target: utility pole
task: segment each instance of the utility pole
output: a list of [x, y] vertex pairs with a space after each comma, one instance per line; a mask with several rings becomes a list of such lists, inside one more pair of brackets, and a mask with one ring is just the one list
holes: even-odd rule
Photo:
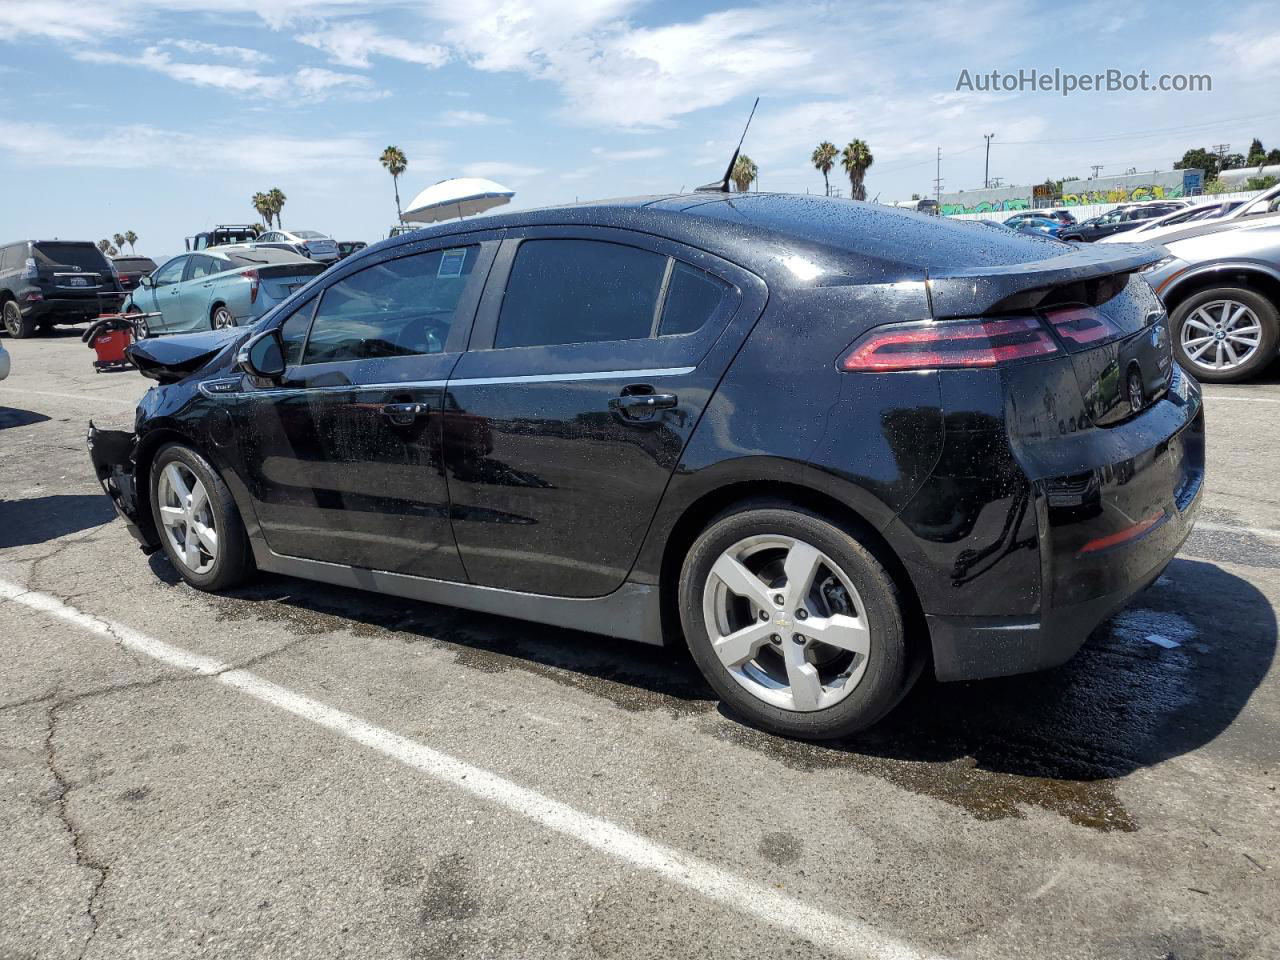
[[1105, 166], [1101, 164], [1091, 165], [1091, 169], [1093, 172], [1091, 179], [1097, 179], [1100, 171]]
[[990, 179], [990, 184], [991, 188], [999, 188], [1003, 180], [1003, 177], [995, 177]]
[[996, 135], [992, 133], [983, 136], [986, 141], [986, 159], [984, 167], [984, 188], [990, 188], [989, 166], [990, 146], [991, 139]]
[[936, 176], [934, 181], [935, 191], [935, 200], [940, 202], [940, 196], [942, 183], [942, 179], [940, 170], [941, 158], [941, 148], [940, 145], [937, 149]]

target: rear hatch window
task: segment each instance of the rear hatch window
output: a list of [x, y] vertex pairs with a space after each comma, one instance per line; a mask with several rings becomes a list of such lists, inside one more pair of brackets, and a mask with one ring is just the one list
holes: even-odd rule
[[39, 268], [55, 272], [62, 268], [68, 267], [96, 273], [110, 272], [110, 267], [103, 254], [90, 243], [69, 243], [43, 242], [32, 245], [33, 255]]

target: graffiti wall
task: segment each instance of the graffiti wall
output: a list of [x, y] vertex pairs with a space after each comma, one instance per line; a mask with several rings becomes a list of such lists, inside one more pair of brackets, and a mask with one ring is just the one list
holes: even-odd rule
[[1201, 193], [1203, 186], [1203, 172], [1197, 169], [1098, 178], [1093, 180], [1063, 182], [1062, 206], [1070, 206], [1103, 203], [1118, 203], [1189, 197]]
[[943, 193], [939, 199], [940, 212], [944, 215], [1026, 210], [1032, 207], [1032, 186], [1013, 186], [1012, 187]]

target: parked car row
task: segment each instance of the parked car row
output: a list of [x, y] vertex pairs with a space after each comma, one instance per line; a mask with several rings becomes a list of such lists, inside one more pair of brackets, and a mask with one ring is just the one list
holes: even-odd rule
[[5, 330], [15, 339], [31, 337], [38, 331], [47, 331], [57, 324], [78, 323], [95, 318], [101, 313], [118, 309], [125, 296], [125, 289], [112, 262], [91, 242], [25, 240], [0, 245], [0, 310]]

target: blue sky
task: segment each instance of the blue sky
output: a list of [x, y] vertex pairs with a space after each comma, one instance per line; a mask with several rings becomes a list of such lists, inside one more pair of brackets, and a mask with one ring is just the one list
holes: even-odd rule
[[[141, 251], [158, 256], [181, 250], [181, 237], [220, 222], [254, 221], [250, 194], [277, 186], [287, 194], [284, 226], [324, 230], [341, 239], [379, 239], [395, 218], [392, 183], [376, 159], [387, 143], [402, 146], [411, 161], [400, 190], [404, 201], [440, 178], [463, 175], [489, 176], [515, 189], [518, 207], [687, 188], [720, 176], [755, 94], [763, 99], [745, 149], [757, 161], [765, 190], [823, 190], [807, 158], [818, 140], [866, 139], [877, 159], [867, 178], [868, 195], [890, 200], [932, 191], [935, 147], [942, 146], [945, 189], [982, 186], [984, 134], [993, 132], [991, 175], [1022, 183], [1069, 175], [1169, 167], [1186, 147], [1227, 143], [1242, 151], [1253, 135], [1280, 147], [1280, 26], [1265, 5], [1232, 7], [1229, 17], [1199, 3], [1055, 3], [997, 0], [966, 6], [915, 2], [739, 4], [624, 0], [153, 0], [0, 0], [0, 240], [32, 236], [95, 239], [133, 228]], [[959, 73], [1030, 68], [1212, 74], [1210, 93], [957, 93]]]

